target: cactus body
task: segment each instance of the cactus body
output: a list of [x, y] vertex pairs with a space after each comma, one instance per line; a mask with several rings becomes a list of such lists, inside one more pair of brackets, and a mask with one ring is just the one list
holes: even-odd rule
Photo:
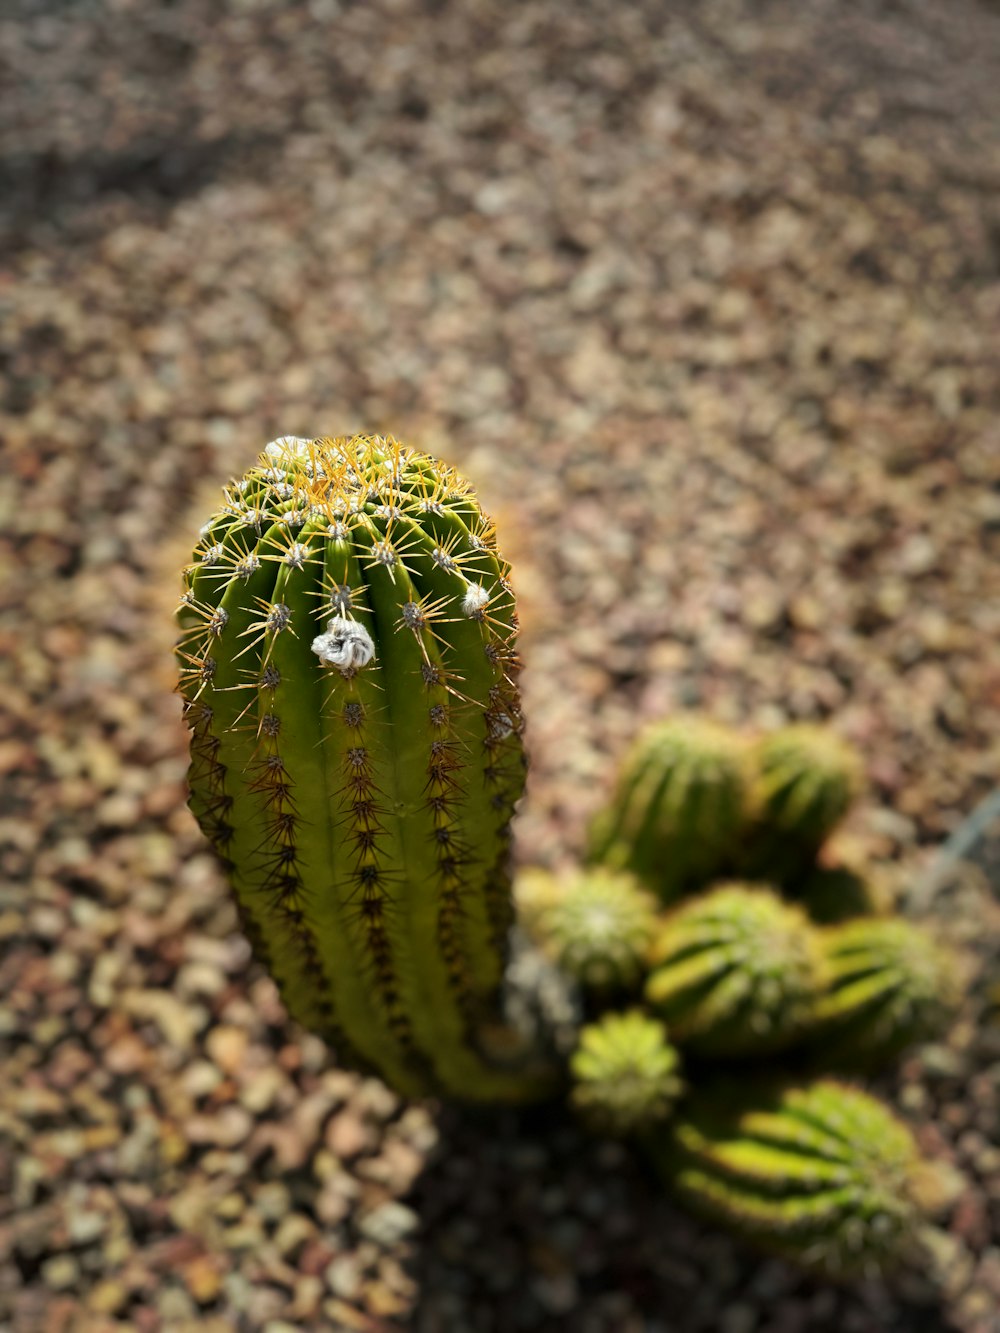
[[828, 982], [817, 1004], [815, 1043], [824, 1060], [864, 1067], [892, 1058], [912, 1043], [940, 1036], [954, 1015], [962, 996], [961, 965], [955, 953], [918, 925], [904, 920], [864, 918], [821, 932], [822, 944], [828, 967]]
[[854, 1088], [823, 1079], [805, 1088], [784, 1090], [749, 1109], [728, 1097], [690, 1107], [652, 1149], [675, 1192], [694, 1209], [769, 1249], [832, 1277], [873, 1276], [893, 1267], [910, 1252], [923, 1219], [918, 1202], [928, 1170], [907, 1127], [876, 1099]]
[[612, 1012], [582, 1030], [578, 1047], [570, 1060], [574, 1082], [571, 1101], [579, 1113], [596, 1131], [620, 1136], [651, 1129], [668, 1117], [682, 1089], [678, 1054], [670, 1044], [663, 1024], [638, 1011], [621, 1014]]
[[798, 1038], [808, 1024], [821, 982], [821, 959], [816, 933], [799, 907], [785, 903], [766, 888], [734, 884], [722, 886], [679, 907], [663, 926], [651, 953], [652, 971], [646, 986], [647, 1001], [666, 1022], [675, 1041], [705, 1055], [740, 1057], [777, 1050]]
[[468, 485], [453, 470], [381, 437], [275, 441], [245, 478], [226, 491], [225, 502], [202, 532], [180, 607], [182, 690], [191, 736], [190, 807], [227, 865], [247, 934], [277, 981], [291, 1015], [332, 1040], [341, 1057], [374, 1069], [405, 1094], [442, 1091], [469, 1098], [518, 1099], [532, 1094], [532, 1080], [490, 1067], [476, 1050], [475, 1026], [492, 1008], [501, 979], [511, 904], [506, 865], [509, 820], [524, 783], [513, 598], [492, 528]]
[[656, 904], [631, 875], [597, 868], [564, 878], [531, 871], [519, 878], [514, 888], [524, 928], [558, 967], [586, 990], [605, 992], [633, 988], [640, 983], [656, 924]]
[[818, 851], [846, 813], [861, 788], [861, 768], [855, 751], [828, 728], [803, 724], [791, 726], [763, 738], [754, 750], [757, 769], [757, 814], [749, 838], [744, 864], [746, 873], [787, 884], [806, 873], [814, 862]]
[[683, 718], [651, 727], [640, 736], [624, 764], [611, 803], [594, 823], [590, 843], [590, 861], [634, 872], [667, 903], [675, 900], [685, 889], [706, 881], [726, 865], [749, 818], [751, 773], [743, 740], [704, 718]]

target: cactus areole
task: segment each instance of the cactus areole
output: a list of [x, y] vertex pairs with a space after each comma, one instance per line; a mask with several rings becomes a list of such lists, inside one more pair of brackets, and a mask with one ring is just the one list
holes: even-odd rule
[[537, 1072], [498, 1066], [481, 1051], [478, 1034], [495, 1024], [512, 908], [507, 864], [510, 819], [524, 779], [514, 599], [492, 525], [468, 484], [454, 470], [384, 437], [280, 439], [267, 446], [256, 467], [225, 491], [223, 504], [201, 531], [179, 608], [181, 687], [191, 738], [190, 805], [227, 868], [247, 934], [295, 1019], [329, 1039], [342, 1062], [376, 1071], [406, 1095], [442, 1094], [470, 1100], [519, 1101], [541, 1095]]

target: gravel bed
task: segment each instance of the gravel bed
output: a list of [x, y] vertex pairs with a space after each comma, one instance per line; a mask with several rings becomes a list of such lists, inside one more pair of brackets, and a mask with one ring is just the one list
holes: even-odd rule
[[[934, 853], [1000, 781], [1000, 390], [1000, 11], [975, 0], [764, 0], [459, 2], [15, 0], [0, 14], [0, 699], [0, 1328], [16, 1333], [572, 1330], [576, 1333], [995, 1333], [1000, 1327], [1000, 1002], [994, 832], [938, 872]], [[462, 466], [494, 512], [522, 601], [532, 773], [516, 841], [522, 863], [570, 863], [624, 748], [646, 718], [690, 707], [745, 726], [828, 718], [865, 753], [870, 789], [840, 839], [917, 911], [930, 911], [982, 961], [976, 993], [948, 1041], [917, 1051], [884, 1084], [927, 1145], [962, 1173], [930, 1275], [846, 1289], [821, 1286], [679, 1215], [623, 1149], [586, 1139], [556, 1107], [498, 1117], [401, 1102], [378, 1082], [339, 1071], [333, 1054], [290, 1024], [239, 934], [220, 876], [184, 805], [185, 742], [170, 657], [177, 572], [220, 485], [273, 436], [387, 429]]]

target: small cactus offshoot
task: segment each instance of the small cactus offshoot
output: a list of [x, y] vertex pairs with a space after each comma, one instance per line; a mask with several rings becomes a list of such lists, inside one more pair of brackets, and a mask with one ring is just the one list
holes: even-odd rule
[[913, 1251], [925, 1218], [921, 1206], [930, 1165], [922, 1160], [910, 1130], [879, 1101], [855, 1088], [823, 1079], [804, 1088], [788, 1088], [750, 1107], [719, 1096], [684, 1109], [683, 1119], [672, 1124], [654, 1151], [673, 1190], [694, 1210], [725, 1225], [771, 1251], [834, 1278], [872, 1277], [895, 1267]]
[[454, 470], [386, 438], [277, 439], [244, 478], [230, 486], [196, 546], [179, 610], [181, 686], [191, 738], [191, 808], [228, 868], [247, 934], [295, 1019], [330, 1039], [342, 1060], [375, 1069], [404, 1094], [441, 1092], [472, 1100], [521, 1100], [539, 1093], [534, 1078], [491, 1066], [477, 1047], [476, 1028], [495, 1010], [512, 910], [508, 873], [508, 827], [524, 776], [514, 600], [493, 527], [470, 487]]
[[594, 823], [590, 843], [590, 860], [610, 867], [631, 870], [667, 903], [716, 874], [727, 862], [749, 819], [751, 798], [751, 773], [745, 741], [727, 729], [702, 718], [680, 718], [650, 727], [638, 739], [624, 763], [610, 805]]
[[652, 971], [646, 986], [646, 1000], [666, 1022], [674, 1040], [704, 1055], [739, 1057], [771, 1052], [793, 1043], [802, 1033], [810, 1018], [821, 984], [821, 957], [816, 933], [800, 907], [786, 903], [767, 888], [729, 883], [679, 907], [664, 924], [651, 952]]
[[654, 899], [640, 888], [633, 875], [597, 868], [563, 877], [530, 871], [515, 882], [515, 895], [524, 928], [559, 968], [586, 990], [604, 992], [636, 988], [644, 975], [646, 957], [655, 931], [657, 906]]
[[574, 1084], [571, 1096], [574, 1107], [595, 1131], [621, 1137], [652, 1129], [668, 1118], [683, 1087], [679, 1074], [679, 1058], [662, 1023], [636, 1010], [626, 1013], [610, 1013], [582, 1030], [577, 1049], [570, 1060]]
[[954, 1017], [963, 993], [962, 963], [954, 951], [916, 923], [893, 918], [863, 918], [820, 932], [828, 973], [827, 984], [817, 1004], [815, 1043], [825, 1062], [866, 1067], [892, 1058], [913, 1043], [940, 1037]]
[[805, 724], [790, 726], [763, 738], [756, 746], [758, 808], [745, 862], [748, 873], [768, 877], [784, 884], [805, 873], [813, 863], [820, 848], [839, 823], [862, 788], [862, 772], [857, 753], [829, 728]]

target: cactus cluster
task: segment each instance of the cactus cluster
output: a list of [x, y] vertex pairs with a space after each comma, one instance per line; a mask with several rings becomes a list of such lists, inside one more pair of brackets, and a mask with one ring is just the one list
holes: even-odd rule
[[707, 1061], [759, 1061], [764, 1074], [785, 1073], [773, 1060], [812, 1053], [822, 1067], [871, 1066], [942, 1030], [962, 995], [962, 970], [951, 950], [911, 923], [875, 915], [866, 879], [832, 863], [827, 842], [860, 785], [860, 765], [845, 744], [818, 727], [791, 727], [755, 742], [697, 717], [656, 724], [637, 740], [591, 833], [588, 868], [560, 876], [528, 871], [518, 878], [516, 908], [535, 949], [522, 943], [507, 957], [516, 905], [509, 874], [510, 820], [525, 780], [514, 604], [508, 569], [472, 489], [454, 470], [382, 436], [275, 440], [206, 524], [187, 570], [179, 613], [181, 692], [191, 737], [190, 806], [230, 876], [245, 930], [293, 1016], [332, 1042], [342, 1062], [377, 1072], [403, 1094], [509, 1104], [552, 1096], [568, 1077], [570, 1103], [596, 1132], [635, 1138], [679, 1197], [777, 1251], [834, 1275], [878, 1271], [904, 1255], [919, 1222], [917, 1153], [907, 1129], [863, 1091], [825, 1080], [737, 1106], [733, 1095], [699, 1088]]

